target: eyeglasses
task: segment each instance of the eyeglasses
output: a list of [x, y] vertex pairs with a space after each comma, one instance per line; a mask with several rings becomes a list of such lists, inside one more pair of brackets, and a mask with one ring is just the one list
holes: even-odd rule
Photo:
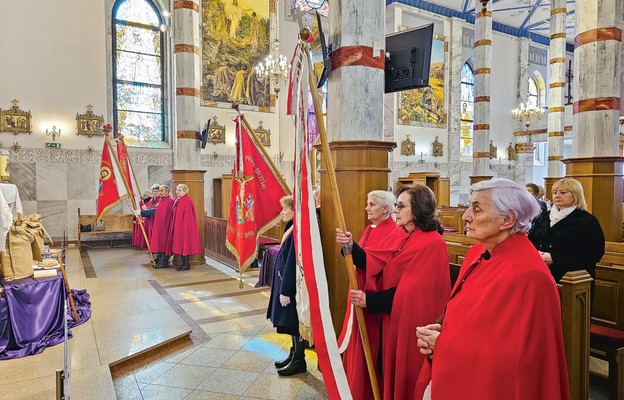
[[394, 203], [394, 207], [399, 210], [401, 210], [410, 206], [405, 204], [401, 202], [399, 203]]

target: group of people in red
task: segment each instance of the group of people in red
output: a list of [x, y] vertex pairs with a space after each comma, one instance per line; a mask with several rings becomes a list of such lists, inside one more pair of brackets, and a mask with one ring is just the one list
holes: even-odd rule
[[366, 211], [370, 222], [358, 242], [354, 242], [351, 233], [336, 229], [336, 242], [353, 255], [360, 290], [349, 290], [347, 316], [338, 342], [353, 399], [372, 399], [373, 395], [357, 321], [353, 316], [355, 306], [363, 309], [377, 381], [383, 399], [432, 399], [436, 400], [467, 399], [570, 399], [563, 341], [559, 295], [549, 268], [527, 236], [533, 221], [540, 213], [539, 203], [520, 185], [507, 179], [492, 179], [471, 185], [470, 204], [463, 216], [467, 235], [479, 241], [467, 253], [456, 282], [451, 289], [447, 245], [441, 234], [443, 229], [436, 213], [436, 200], [432, 190], [421, 185], [399, 187], [396, 200], [390, 192], [370, 191], [367, 200]]
[[140, 210], [134, 210], [135, 218], [141, 218], [145, 229], [145, 237], [138, 223], [136, 223], [133, 232], [133, 245], [142, 248], [148, 248], [145, 238], [149, 241], [149, 248], [152, 254], [156, 254], [155, 268], [159, 269], [171, 267], [170, 259], [173, 254], [181, 257], [182, 264], [175, 269], [179, 271], [190, 270], [190, 256], [194, 254], [201, 254], [202, 250], [200, 242], [195, 207], [188, 194], [189, 188], [184, 184], [178, 184], [176, 188], [176, 196], [175, 201], [170, 195], [170, 187], [166, 185], [153, 185], [151, 192], [147, 191], [142, 198]]

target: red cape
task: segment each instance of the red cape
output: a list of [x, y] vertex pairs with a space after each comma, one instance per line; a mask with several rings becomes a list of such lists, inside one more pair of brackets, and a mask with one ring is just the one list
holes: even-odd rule
[[417, 228], [409, 236], [400, 226], [393, 231], [387, 240], [374, 249], [367, 250], [367, 269], [383, 263], [382, 290], [397, 287], [393, 302], [391, 313], [383, 315], [382, 337], [383, 367], [383, 398], [387, 400], [396, 399], [414, 399], [415, 386], [424, 358], [417, 347], [416, 327], [430, 323], [442, 314], [446, 300], [450, 291], [450, 277], [447, 246], [441, 235], [435, 231], [424, 232]]
[[174, 202], [171, 197], [168, 196], [161, 199], [157, 206], [153, 219], [153, 223], [150, 244], [152, 253], [158, 253], [160, 252], [167, 253], [168, 249], [167, 244], [171, 221], [172, 221], [172, 211]]
[[[342, 361], [349, 384], [351, 393], [354, 400], [367, 400], [373, 398], [372, 390], [358, 324], [355, 312], [347, 295], [347, 314], [343, 326], [343, 333], [341, 333], [341, 341], [348, 341], [348, 346], [342, 354]], [[396, 227], [396, 223], [393, 218], [389, 217], [374, 228], [370, 225], [366, 227], [358, 243], [364, 250], [377, 247], [380, 242], [385, 240]], [[363, 309], [371, 351], [375, 365], [378, 371], [377, 355], [379, 351], [382, 316], [368, 313], [366, 309]], [[365, 271], [355, 268], [359, 289], [366, 291], [377, 291], [381, 289], [381, 277], [375, 268], [369, 268]], [[377, 379], [381, 388], [382, 382], [378, 374]]]
[[[132, 241], [132, 245], [140, 248], [141, 249], [147, 249], [147, 245], [142, 231], [139, 223], [136, 217], [133, 222]], [[151, 218], [141, 217], [141, 221], [145, 230], [148, 239], [150, 238], [151, 226]], [[153, 203], [154, 199], [152, 197], [149, 201], [145, 202], [142, 199], [139, 203], [139, 210], [146, 210], [153, 207]]]
[[469, 267], [477, 261], [486, 249], [480, 244], [474, 245], [465, 257], [458, 279], [448, 302], [441, 333], [436, 342], [432, 367], [432, 400], [471, 399], [487, 400], [570, 399], [563, 339], [559, 295], [554, 281], [548, 269], [525, 234], [515, 234], [494, 248], [490, 260], [483, 260], [467, 275]]
[[170, 234], [169, 238], [170, 242], [171, 254], [175, 254], [183, 256], [198, 254], [202, 253], [201, 245], [199, 239], [199, 233], [197, 223], [195, 206], [187, 194], [175, 200], [172, 211], [172, 223], [170, 229]]

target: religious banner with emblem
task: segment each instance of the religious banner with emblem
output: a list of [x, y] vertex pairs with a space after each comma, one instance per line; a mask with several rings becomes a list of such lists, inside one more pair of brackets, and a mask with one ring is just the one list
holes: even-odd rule
[[236, 146], [236, 158], [234, 168], [226, 237], [226, 246], [234, 254], [238, 261], [241, 275], [257, 257], [257, 237], [279, 222], [281, 209], [279, 200], [288, 193], [263, 153], [259, 149], [257, 144], [241, 120], [242, 116], [238, 116], [235, 120], [237, 137]]
[[120, 169], [123, 174], [134, 199], [133, 204], [139, 205], [141, 201], [140, 193], [141, 193], [133, 170], [131, 164], [125, 143], [123, 137], [119, 136], [116, 140], [117, 144], [117, 157], [119, 164]]
[[112, 149], [107, 136], [104, 141], [100, 171], [99, 190], [97, 204], [96, 222], [98, 221], [113, 207], [119, 203], [121, 199], [127, 197], [127, 193], [121, 173], [118, 168], [117, 163], [113, 161]]

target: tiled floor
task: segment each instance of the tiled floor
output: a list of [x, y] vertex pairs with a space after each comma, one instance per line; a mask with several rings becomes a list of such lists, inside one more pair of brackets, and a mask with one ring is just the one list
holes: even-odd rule
[[[208, 264], [184, 272], [151, 269], [146, 252], [130, 248], [121, 249], [91, 250], [81, 255], [73, 248], [68, 253], [67, 270], [73, 288], [87, 288], [91, 296], [93, 315], [86, 323], [73, 329], [74, 337], [69, 342], [71, 366], [70, 390], [72, 400], [109, 399], [226, 400], [237, 399], [327, 399], [326, 393], [314, 352], [307, 351], [308, 373], [286, 378], [278, 376], [272, 362], [285, 357], [290, 346], [289, 336], [277, 335], [265, 316], [270, 288], [254, 288], [259, 273], [256, 269], [243, 276], [244, 286], [241, 290], [234, 270], [208, 258]], [[63, 345], [47, 348], [42, 354], [19, 359], [0, 362], [0, 398], [23, 400], [54, 399], [54, 370], [62, 368]], [[605, 362], [591, 358], [590, 400], [607, 400], [607, 366]], [[151, 353], [132, 358], [145, 349], [180, 337], [184, 337]]]

